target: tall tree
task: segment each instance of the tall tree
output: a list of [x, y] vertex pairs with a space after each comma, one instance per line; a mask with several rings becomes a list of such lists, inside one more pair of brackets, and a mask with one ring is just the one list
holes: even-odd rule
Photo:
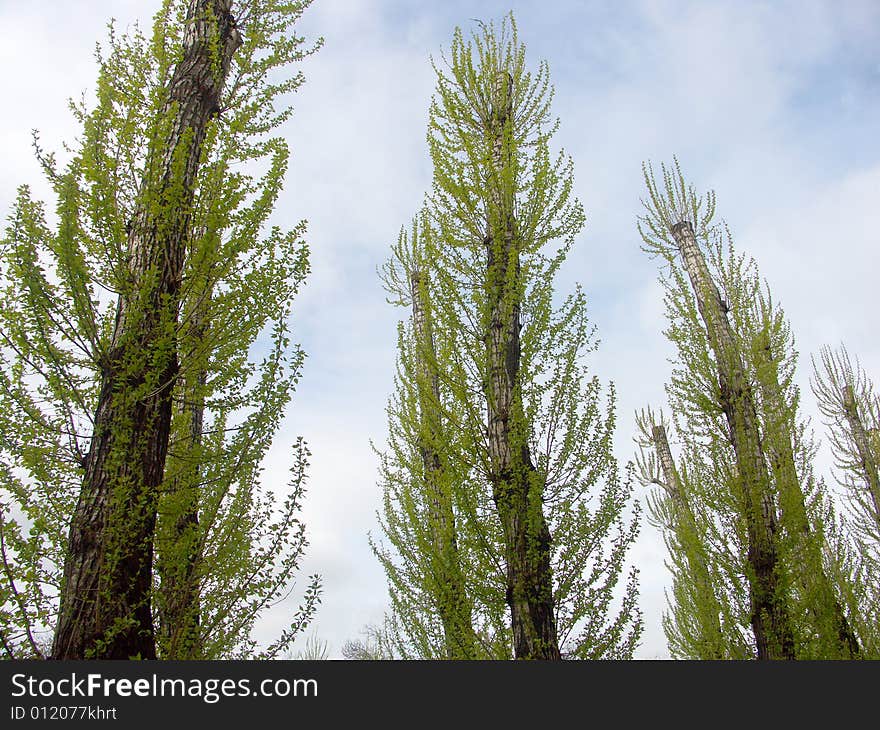
[[677, 469], [670, 445], [668, 434], [669, 425], [661, 415], [658, 419], [650, 409], [637, 414], [639, 454], [636, 459], [641, 483], [658, 485], [662, 489], [648, 496], [649, 515], [653, 523], [661, 529], [669, 554], [669, 565], [673, 578], [672, 594], [668, 612], [664, 614], [663, 623], [671, 655], [676, 658], [712, 660], [747, 657], [747, 650], [735, 623], [738, 617], [716, 593], [722, 591], [723, 579], [717, 575], [717, 561], [714, 565], [706, 534], [712, 529], [711, 518], [697, 511], [702, 505], [698, 494], [690, 484], [690, 472]]
[[877, 469], [880, 462], [880, 400], [868, 375], [857, 360], [853, 361], [844, 346], [835, 350], [825, 346], [813, 360], [812, 389], [826, 423], [828, 436], [835, 462], [837, 479], [844, 490], [845, 513], [843, 523], [848, 529], [849, 543], [837, 545], [835, 553], [841, 572], [849, 579], [844, 601], [856, 623], [866, 658], [880, 657], [880, 505], [880, 495]]
[[[401, 326], [398, 336], [399, 360], [395, 395], [389, 404], [389, 454], [381, 463], [386, 505], [382, 529], [396, 546], [414, 542], [417, 547], [404, 566], [397, 566], [389, 552], [375, 543], [371, 543], [388, 576], [395, 615], [410, 614], [401, 628], [408, 639], [402, 642], [398, 630], [389, 632], [401, 655], [407, 655], [406, 644], [416, 647], [418, 656], [434, 656], [437, 645], [443, 646], [440, 656], [451, 659], [486, 658], [486, 649], [480, 649], [474, 627], [473, 599], [467, 587], [456, 522], [455, 495], [460, 478], [450, 454], [456, 439], [449, 431], [453, 426], [443, 411], [438, 353], [434, 335], [434, 318], [431, 305], [430, 267], [425, 254], [427, 233], [424, 214], [414, 219], [409, 233], [403, 229], [382, 276], [393, 303], [411, 308], [409, 327]], [[439, 618], [442, 641], [429, 623], [417, 620], [409, 606], [429, 605], [428, 613]]]
[[713, 224], [714, 196], [701, 199], [685, 183], [676, 163], [674, 170], [663, 169], [662, 187], [658, 186], [648, 165], [644, 171], [649, 194], [640, 228], [647, 252], [661, 256], [670, 269], [664, 280], [670, 325], [668, 336], [677, 345], [680, 365], [667, 389], [685, 446], [683, 454], [698, 509], [709, 516], [704, 526], [708, 542], [718, 537], [711, 549], [712, 561], [734, 567], [742, 555], [742, 569], [731, 571], [730, 607], [728, 615], [736, 615], [736, 572], [745, 578], [749, 600], [747, 611], [757, 658], [848, 657], [858, 655], [858, 642], [838, 598], [841, 589], [829, 575], [829, 553], [824, 521], [831, 506], [822, 483], [814, 479], [810, 465], [815, 449], [798, 414], [799, 395], [793, 381], [796, 358], [790, 331], [781, 309], [773, 301], [754, 264], [733, 252], [729, 231]]
[[117, 315], [108, 349], [103, 358], [100, 390], [82, 489], [71, 526], [52, 655], [55, 659], [82, 658], [92, 651], [96, 658], [156, 658], [150, 602], [152, 583], [153, 541], [159, 487], [163, 477], [171, 423], [173, 385], [178, 374], [177, 321], [185, 249], [189, 234], [194, 185], [208, 123], [220, 111], [220, 101], [233, 56], [243, 40], [230, 12], [230, 0], [194, 0], [188, 5], [182, 55], [167, 84], [167, 97], [156, 119], [157, 135], [145, 161], [145, 169], [127, 237], [130, 282], [117, 299]]
[[675, 179], [664, 170], [664, 191], [659, 190], [652, 176], [646, 171], [649, 198], [645, 204], [647, 213], [640, 228], [648, 250], [665, 256], [671, 263], [680, 261], [691, 283], [715, 363], [719, 388], [717, 401], [727, 421], [730, 440], [735, 453], [738, 476], [741, 486], [741, 503], [748, 536], [749, 583], [752, 608], [751, 622], [759, 658], [794, 658], [794, 635], [790, 621], [788, 604], [780, 586], [780, 571], [777, 540], [776, 510], [761, 444], [754, 401], [740, 350], [727, 315], [729, 309], [711, 276], [696, 238], [695, 229], [705, 236], [714, 210], [714, 198], [709, 197], [706, 212], [701, 215], [701, 203], [692, 192], [684, 187], [683, 179]]
[[753, 331], [748, 355], [756, 381], [763, 442], [779, 500], [780, 518], [786, 531], [787, 546], [798, 599], [810, 614], [809, 628], [805, 633], [803, 655], [825, 658], [857, 658], [860, 653], [859, 642], [838, 598], [839, 588], [830, 577], [828, 541], [835, 539], [826, 529], [825, 521], [834, 519], [832, 508], [823, 484], [816, 484], [811, 465], [816, 451], [806, 431], [807, 423], [798, 421], [799, 391], [793, 383], [795, 363], [791, 333], [781, 308], [775, 307], [768, 291], [758, 291], [752, 301], [753, 306], [744, 310], [752, 317], [740, 328]]
[[880, 398], [874, 391], [873, 384], [857, 360], [854, 366], [845, 348], [841, 347], [836, 351], [826, 347], [821, 350], [818, 363], [814, 358], [812, 386], [821, 412], [827, 421], [832, 449], [842, 476], [841, 481], [848, 491], [852, 505], [853, 525], [858, 535], [865, 541], [880, 547]]
[[[84, 131], [65, 170], [37, 149], [59, 202], [57, 233], [46, 224], [42, 207], [21, 189], [4, 242], [4, 278], [11, 305], [3, 313], [4, 360], [10, 367], [3, 380], [4, 490], [14, 508], [4, 514], [4, 528], [15, 544], [4, 556], [9, 589], [24, 576], [40, 612], [17, 613], [17, 624], [55, 626], [53, 657], [156, 657], [151, 599], [156, 594], [161, 656], [184, 658], [225, 655], [254, 648], [248, 632], [260, 610], [284, 593], [306, 541], [295, 515], [302, 492], [307, 451], [296, 446], [291, 495], [280, 511], [259, 483], [259, 464], [297, 380], [303, 353], [289, 347], [287, 319], [291, 300], [309, 267], [302, 229], [260, 233], [277, 199], [289, 155], [284, 141], [266, 135], [289, 116], [289, 107], [277, 112], [272, 101], [301, 84], [301, 75], [279, 78], [275, 72], [309, 52], [290, 30], [308, 4], [257, 0], [233, 7], [228, 0], [179, 2], [166, 0], [156, 17], [152, 37], [110, 34], [109, 55], [99, 58], [97, 105], [72, 107]], [[319, 586], [313, 579], [291, 631], [308, 619], [317, 603]], [[154, 591], [154, 547], [159, 551], [158, 591]], [[253, 362], [258, 337], [264, 361]], [[255, 164], [259, 175], [237, 169]]]
[[[549, 114], [552, 95], [546, 63], [529, 72], [512, 16], [498, 30], [487, 24], [468, 41], [458, 28], [444, 64], [434, 64], [438, 82], [430, 113], [428, 141], [434, 168], [434, 182], [420, 223], [424, 236], [424, 261], [443, 418], [450, 424], [443, 439], [461, 561], [473, 605], [472, 622], [481, 649], [499, 658], [630, 657], [642, 627], [636, 601], [635, 572], [631, 572], [621, 597], [616, 595], [625, 555], [636, 534], [638, 514], [626, 523], [622, 515], [631, 501], [632, 479], [621, 480], [611, 447], [614, 427], [614, 390], [603, 413], [599, 380], [589, 375], [584, 356], [595, 347], [581, 290], [554, 305], [554, 279], [585, 219], [581, 204], [572, 197], [572, 162], [563, 153], [551, 158], [549, 142], [558, 124]], [[385, 532], [404, 567], [419, 545], [406, 535]], [[412, 471], [390, 454], [384, 474], [393, 476], [398, 493]], [[386, 524], [403, 516], [397, 502], [385, 499]], [[392, 615], [390, 624], [405, 627], [413, 615]], [[422, 611], [419, 625], [429, 625], [434, 614]], [[402, 351], [404, 365], [412, 358]]]

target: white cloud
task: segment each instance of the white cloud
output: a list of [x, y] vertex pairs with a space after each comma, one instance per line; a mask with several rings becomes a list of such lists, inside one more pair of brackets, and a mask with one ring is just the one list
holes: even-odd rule
[[[729, 2], [641, 2], [619, 7], [568, 1], [551, 4], [512, 3], [531, 62], [547, 57], [557, 89], [555, 109], [563, 121], [558, 140], [575, 159], [576, 191], [585, 204], [589, 221], [560, 279], [565, 290], [577, 279], [584, 283], [603, 344], [592, 365], [601, 378], [615, 380], [619, 395], [617, 451], [622, 461], [632, 456], [632, 412], [640, 406], [662, 404], [670, 350], [661, 333], [664, 324], [655, 264], [640, 252], [635, 222], [642, 193], [641, 160], [668, 161], [676, 153], [696, 187], [718, 192], [719, 212], [730, 223], [740, 250], [754, 255], [792, 321], [802, 354], [801, 380], [806, 384], [806, 353], [843, 339], [880, 380], [880, 356], [874, 336], [880, 158], [876, 142], [880, 4], [873, 3], [791, 2], [769, 4]], [[315, 625], [335, 651], [365, 623], [378, 620], [385, 597], [384, 578], [365, 541], [379, 503], [375, 460], [368, 442], [384, 438], [384, 404], [392, 385], [396, 311], [387, 305], [375, 274], [397, 232], [417, 210], [431, 176], [424, 133], [433, 78], [427, 56], [449, 45], [453, 25], [471, 26], [470, 17], [501, 17], [510, 3], [411, 5], [390, 0], [317, 0], [299, 29], [309, 37], [326, 36], [326, 46], [303, 64], [308, 82], [292, 99], [297, 113], [284, 130], [292, 147], [291, 168], [275, 219], [284, 226], [308, 218], [313, 271], [295, 307], [294, 334], [308, 352], [305, 372], [266, 470], [286, 478], [286, 447], [301, 434], [313, 451], [305, 518], [312, 542], [304, 572], [323, 572], [326, 592]], [[5, 211], [18, 183], [39, 181], [30, 150], [30, 128], [42, 128], [48, 148], [73, 135], [64, 101], [93, 84], [92, 48], [113, 13], [123, 26], [137, 15], [145, 25], [156, 3], [90, 2], [87, 16], [80, 5], [0, 2], [0, 93], [7, 102], [0, 123], [5, 165], [0, 170], [0, 203]], [[641, 604], [648, 623], [640, 657], [666, 655], [660, 620], [668, 577], [663, 566], [665, 549], [657, 532], [646, 524], [632, 558], [641, 568]], [[285, 607], [277, 608], [263, 628], [282, 622]]]

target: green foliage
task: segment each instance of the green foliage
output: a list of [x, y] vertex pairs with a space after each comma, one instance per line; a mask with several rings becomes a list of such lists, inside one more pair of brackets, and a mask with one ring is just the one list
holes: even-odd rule
[[873, 551], [876, 556], [880, 540], [880, 493], [876, 493], [877, 468], [880, 463], [880, 397], [875, 392], [873, 383], [858, 361], [853, 362], [845, 348], [841, 346], [838, 350], [824, 348], [820, 351], [818, 363], [814, 357], [812, 387], [828, 429], [828, 435], [838, 473], [838, 481], [846, 491], [851, 507], [849, 524], [864, 547], [863, 552]]
[[[411, 232], [402, 231], [383, 275], [392, 302], [412, 308], [414, 296], [419, 296], [425, 321], [433, 336], [430, 344], [420, 341], [413, 320], [398, 327], [398, 358], [394, 392], [387, 408], [389, 428], [386, 451], [380, 453], [380, 476], [384, 492], [380, 527], [393, 550], [371, 539], [371, 545], [388, 577], [392, 610], [381, 635], [393, 654], [405, 658], [446, 658], [449, 654], [439, 603], [444, 592], [444, 558], [436, 540], [438, 521], [429, 477], [454, 513], [453, 536], [461, 572], [461, 587], [466, 589], [458, 609], [460, 618], [472, 627], [472, 644], [453, 650], [463, 658], [508, 658], [510, 640], [504, 605], [505, 585], [496, 547], [500, 539], [490, 508], [469, 489], [468, 459], [474, 450], [467, 431], [461, 428], [463, 417], [461, 410], [472, 405], [458, 402], [451, 393], [449, 380], [442, 372], [443, 365], [452, 355], [449, 339], [436, 329], [432, 268], [426, 247], [430, 230], [426, 212], [413, 221]], [[443, 468], [433, 475], [426, 474], [424, 448], [436, 453]], [[438, 373], [436, 397], [424, 381], [424, 371]], [[473, 535], [462, 529], [466, 522], [478, 528]], [[437, 413], [435, 425], [426, 423], [427, 413]], [[414, 290], [411, 279], [417, 271], [419, 286]]]
[[[636, 415], [638, 434], [636, 441], [640, 449], [636, 462], [639, 479], [644, 485], [656, 485], [662, 488], [647, 495], [649, 521], [662, 532], [668, 552], [666, 565], [672, 576], [671, 596], [667, 596], [669, 608], [662, 621], [671, 655], [675, 658], [707, 659], [748, 658], [749, 648], [741, 630], [745, 615], [740, 596], [747, 595], [748, 588], [741, 580], [735, 583], [733, 596], [720, 594], [729, 582], [725, 576], [740, 569], [739, 556], [730, 553], [714, 519], [696, 490], [712, 478], [699, 472], [708, 465], [699, 458], [686, 460], [681, 466], [674, 463], [662, 468], [659, 455], [661, 448], [668, 449], [667, 435], [671, 426], [661, 412], [658, 416], [648, 409]], [[721, 549], [712, 553], [710, 546]]]
[[[546, 62], [530, 72], [512, 15], [498, 28], [483, 25], [469, 40], [456, 28], [449, 54], [434, 64], [438, 82], [430, 111], [428, 142], [434, 169], [434, 184], [412, 235], [402, 237], [384, 273], [394, 303], [412, 306], [408, 279], [417, 264], [429, 306], [434, 348], [426, 354], [440, 384], [436, 404], [444, 426], [437, 449], [443, 456], [445, 484], [455, 512], [455, 537], [480, 656], [505, 659], [513, 657], [509, 612], [506, 603], [507, 569], [486, 416], [490, 368], [486, 342], [498, 312], [521, 309], [520, 362], [514, 386], [513, 437], [531, 453], [535, 468], [529, 479], [529, 520], [545, 520], [550, 530], [555, 617], [563, 655], [575, 658], [622, 658], [631, 656], [641, 631], [635, 570], [618, 591], [625, 555], [637, 532], [638, 512], [628, 522], [622, 517], [631, 499], [632, 477], [621, 479], [612, 451], [615, 393], [611, 386], [602, 404], [602, 384], [589, 372], [586, 357], [597, 346], [581, 289], [554, 304], [554, 278], [585, 221], [582, 206], [572, 195], [572, 160], [563, 153], [550, 155], [550, 140], [559, 123], [549, 112], [553, 94]], [[418, 408], [423, 405], [415, 375], [417, 346], [410, 322], [399, 329], [396, 389], [389, 406], [389, 440], [379, 469], [385, 493], [381, 523], [389, 545], [373, 544], [388, 576], [393, 609], [384, 626], [399, 656], [432, 657], [443, 655], [443, 634], [430, 575], [429, 506], [418, 455]], [[509, 79], [508, 90], [499, 96], [499, 84]], [[503, 248], [511, 238], [513, 254]], [[517, 266], [506, 264], [515, 254]]]
[[[729, 424], [722, 407], [718, 364], [689, 278], [670, 231], [681, 220], [691, 223], [734, 334], [735, 355], [742, 363], [756, 412], [768, 482], [764, 484], [764, 504], [775, 513], [777, 529], [779, 600], [785, 603], [794, 622], [797, 657], [802, 658], [850, 657], [849, 647], [841, 644], [841, 601], [853, 586], [837, 555], [845, 548], [839, 536], [833, 503], [823, 481], [813, 475], [812, 464], [816, 449], [806, 420], [799, 414], [800, 396], [795, 380], [797, 357], [790, 326], [752, 260], [736, 252], [729, 229], [713, 223], [715, 200], [713, 193], [701, 199], [685, 181], [676, 161], [672, 169], [662, 168], [662, 186], [656, 184], [650, 165], [644, 167], [649, 196], [639, 226], [646, 252], [662, 259], [661, 277], [668, 324], [665, 334], [678, 350], [666, 391], [672, 415], [670, 429], [679, 446], [680, 505], [674, 504], [667, 491], [654, 492], [650, 502], [652, 519], [664, 532], [674, 584], [663, 623], [672, 655], [684, 658], [706, 658], [715, 651], [725, 658], [741, 658], [755, 651], [748, 629], [750, 619], [747, 521], [742, 484]], [[649, 434], [655, 420], [650, 412], [640, 416], [640, 474], [642, 483], [663, 484]], [[848, 621], [858, 621], [850, 610]]]
[[836, 546], [835, 557], [842, 571], [853, 577], [845, 600], [855, 620], [867, 655], [877, 657], [880, 653], [880, 543], [880, 479], [877, 474], [880, 461], [880, 401], [872, 381], [856, 358], [854, 362], [844, 346], [835, 350], [825, 347], [813, 361], [812, 389], [827, 427], [826, 431], [835, 460], [836, 478], [842, 488], [847, 510], [840, 521], [851, 537], [850, 545], [841, 541]]
[[[35, 145], [56, 201], [54, 221], [26, 187], [20, 188], [2, 243], [2, 283], [6, 305], [0, 314], [2, 377], [0, 384], [0, 497], [6, 577], [0, 590], [5, 649], [13, 657], [39, 653], [55, 619], [69, 523], [83, 478], [102, 372], [107, 368], [117, 316], [141, 317], [152, 307], [162, 310], [165, 338], [145, 358], [176, 350], [179, 362], [173, 393], [174, 411], [165, 476], [158, 500], [157, 560], [176, 566], [192, 558], [180, 545], [188, 544], [197, 554], [191, 577], [199, 602], [199, 639], [180, 652], [160, 643], [160, 655], [206, 658], [279, 655], [309, 620], [319, 601], [320, 581], [313, 575], [289, 626], [272, 645], [260, 651], [250, 633], [261, 612], [287, 594], [307, 541], [297, 515], [304, 488], [308, 451], [300, 440], [294, 445], [288, 494], [280, 500], [263, 485], [261, 464], [297, 382], [305, 354], [288, 339], [291, 302], [309, 270], [304, 222], [287, 232], [268, 224], [288, 166], [287, 142], [271, 133], [292, 113], [288, 104], [277, 110], [276, 103], [302, 83], [302, 74], [286, 74], [291, 65], [313, 51], [292, 30], [309, 2], [248, 1], [237, 6], [242, 39], [218, 113], [209, 124], [191, 208], [178, 210], [183, 191], [171, 189], [160, 199], [144, 201], [152, 149], [161, 147], [169, 129], [165, 108], [170, 77], [181, 54], [186, 1], [165, 0], [148, 38], [137, 28], [121, 36], [110, 23], [107, 44], [98, 50], [96, 103], [70, 103], [81, 130], [63, 165]], [[150, 300], [150, 276], [133, 277], [132, 255], [125, 244], [136, 207], [147, 204], [161, 221], [172, 215], [188, 215], [190, 233], [180, 281], [180, 310]], [[199, 516], [195, 532], [182, 542], [174, 527], [194, 504]], [[162, 384], [147, 382], [131, 393], [133, 401]]]

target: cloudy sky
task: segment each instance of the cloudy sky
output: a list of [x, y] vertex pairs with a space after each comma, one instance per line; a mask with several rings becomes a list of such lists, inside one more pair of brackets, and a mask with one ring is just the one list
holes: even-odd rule
[[[312, 631], [329, 643], [332, 656], [367, 623], [380, 621], [386, 602], [384, 576], [366, 545], [380, 497], [370, 440], [384, 441], [384, 406], [392, 386], [397, 311], [386, 304], [376, 273], [401, 225], [417, 210], [431, 177], [424, 135], [433, 78], [428, 56], [448, 47], [454, 27], [475, 28], [474, 19], [497, 19], [513, 9], [531, 62], [549, 61], [561, 126], [556, 141], [575, 159], [575, 190], [587, 210], [587, 223], [560, 277], [562, 291], [582, 281], [603, 345], [591, 362], [602, 379], [615, 381], [619, 396], [617, 452], [622, 462], [632, 457], [632, 413], [642, 405], [663, 405], [663, 384], [670, 370], [655, 263], [640, 252], [635, 222], [642, 194], [641, 161], [668, 161], [677, 154], [686, 175], [700, 190], [715, 189], [719, 214], [729, 223], [740, 251], [754, 256], [792, 322], [801, 358], [800, 380], [807, 414], [816, 413], [808, 385], [809, 355], [825, 344], [845, 343], [877, 380], [880, 376], [876, 297], [880, 252], [880, 4], [873, 0], [761, 2], [534, 1], [317, 0], [299, 28], [308, 38], [325, 37], [324, 49], [303, 64], [308, 81], [293, 100], [297, 113], [284, 129], [294, 154], [276, 219], [281, 225], [308, 219], [313, 273], [295, 308], [294, 332], [308, 354], [303, 380], [267, 464], [283, 485], [289, 444], [301, 433], [313, 452], [305, 517], [312, 543], [302, 573], [321, 572], [325, 597]], [[123, 27], [136, 20], [147, 26], [158, 0], [0, 1], [0, 145], [0, 209], [5, 217], [17, 186], [24, 182], [44, 191], [30, 148], [30, 129], [39, 128], [47, 149], [57, 149], [75, 133], [65, 101], [91, 89], [95, 74], [92, 51], [111, 16]], [[639, 657], [667, 657], [660, 621], [668, 579], [661, 536], [646, 523], [631, 559], [641, 569], [641, 602], [647, 622]], [[260, 627], [266, 637], [294, 605], [279, 605]], [[820, 463], [828, 472], [829, 454], [823, 450]]]

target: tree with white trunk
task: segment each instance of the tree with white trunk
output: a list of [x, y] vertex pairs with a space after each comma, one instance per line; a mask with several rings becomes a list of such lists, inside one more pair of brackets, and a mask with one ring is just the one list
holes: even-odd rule
[[842, 599], [848, 585], [836, 559], [835, 513], [823, 481], [814, 477], [812, 466], [815, 449], [806, 422], [799, 414], [800, 393], [794, 382], [796, 355], [788, 321], [758, 273], [755, 262], [736, 253], [728, 228], [714, 223], [715, 195], [699, 197], [685, 181], [676, 162], [672, 169], [663, 168], [659, 186], [649, 165], [644, 167], [648, 194], [639, 227], [646, 252], [662, 260], [669, 338], [677, 348], [675, 368], [667, 388], [675, 437], [681, 443], [679, 465], [682, 500], [670, 496], [667, 471], [656, 466], [671, 459], [662, 444], [654, 461], [644, 451], [658, 448], [650, 419], [643, 425], [642, 481], [662, 483], [667, 493], [653, 513], [666, 530], [676, 584], [688, 587], [689, 603], [674, 592], [666, 629], [675, 653], [698, 658], [710, 647], [729, 658], [742, 657], [744, 647], [758, 659], [851, 658], [860, 656], [859, 640]]

